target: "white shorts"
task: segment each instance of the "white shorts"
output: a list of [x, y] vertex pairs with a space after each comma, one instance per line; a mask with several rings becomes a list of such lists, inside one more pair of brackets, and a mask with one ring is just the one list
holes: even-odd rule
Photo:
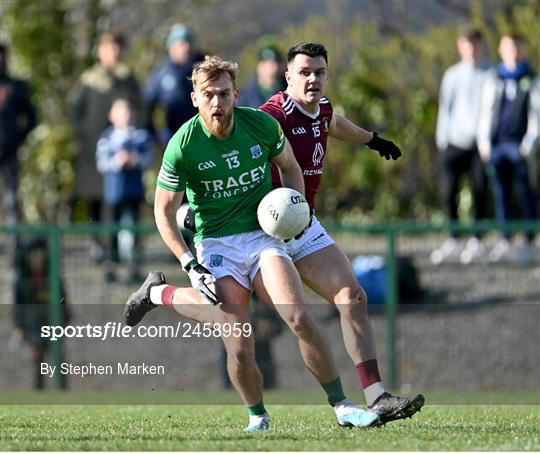
[[260, 260], [265, 257], [280, 256], [290, 259], [283, 241], [269, 236], [261, 230], [256, 231], [230, 235], [218, 238], [207, 238], [196, 244], [196, 248], [198, 261], [210, 271], [217, 279], [227, 276], [231, 276], [239, 283], [248, 290], [252, 289], [252, 282], [260, 268]]
[[301, 237], [296, 240], [292, 240], [286, 243], [287, 247], [287, 252], [294, 262], [295, 262], [307, 256], [331, 245], [336, 242], [331, 238], [315, 216], [314, 214], [313, 216], [311, 224]]

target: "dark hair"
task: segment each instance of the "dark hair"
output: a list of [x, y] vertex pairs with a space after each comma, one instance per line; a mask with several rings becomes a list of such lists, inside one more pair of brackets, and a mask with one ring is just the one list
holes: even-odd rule
[[460, 29], [459, 36], [459, 37], [463, 38], [472, 43], [474, 43], [479, 42], [483, 40], [483, 36], [481, 31], [478, 29], [470, 25], [466, 25]]
[[326, 49], [324, 45], [317, 43], [299, 43], [291, 48], [288, 52], [287, 57], [287, 62], [289, 63], [299, 54], [308, 56], [313, 57], [322, 56], [328, 65], [328, 54]]
[[48, 250], [48, 241], [47, 237], [39, 236], [30, 236], [32, 237], [23, 238], [21, 242], [18, 246], [16, 252], [16, 265], [23, 273], [27, 270], [28, 266], [29, 254], [34, 251], [39, 250], [47, 252]]
[[122, 48], [125, 48], [127, 43], [125, 38], [124, 35], [118, 32], [105, 32], [100, 36], [99, 40], [99, 44], [108, 43], [113, 43], [117, 45]]
[[0, 42], [0, 54], [5, 55], [3, 56], [7, 55], [8, 51], [8, 46], [2, 42], [1, 44]]
[[517, 32], [512, 31], [512, 32], [505, 34], [502, 35], [502, 37], [507, 37], [517, 43], [525, 43], [525, 39], [524, 36]]

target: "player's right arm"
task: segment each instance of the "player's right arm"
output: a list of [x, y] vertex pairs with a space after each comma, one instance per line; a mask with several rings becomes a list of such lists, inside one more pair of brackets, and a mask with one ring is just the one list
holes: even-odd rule
[[176, 221], [176, 214], [181, 202], [186, 188], [187, 180], [187, 170], [183, 160], [183, 151], [180, 144], [182, 136], [179, 131], [177, 135], [170, 140], [165, 151], [156, 184], [156, 188], [154, 204], [154, 214], [157, 227], [165, 243], [177, 258], [181, 261], [183, 266], [182, 257], [190, 251], [178, 229]]
[[184, 240], [176, 224], [176, 212], [183, 198], [184, 192], [176, 192], [165, 189], [157, 185], [156, 189], [154, 205], [154, 214], [157, 227], [163, 239], [166, 244], [176, 257], [180, 260], [183, 255], [190, 251]]
[[218, 304], [215, 289], [215, 277], [204, 267], [198, 263], [188, 248], [180, 233], [176, 221], [176, 213], [180, 205], [187, 183], [187, 170], [183, 160], [182, 135], [181, 129], [170, 141], [165, 151], [160, 171], [158, 175], [154, 206], [154, 213], [157, 227], [163, 239], [169, 248], [179, 260], [184, 270], [189, 276], [192, 286], [203, 295], [206, 300], [212, 304]]
[[189, 277], [193, 288], [200, 292], [205, 299], [210, 303], [214, 305], [219, 304], [215, 288], [215, 278], [206, 268], [199, 264], [190, 251], [182, 237], [176, 223], [176, 213], [181, 203], [184, 191], [174, 192], [158, 186], [157, 185], [154, 204], [154, 213], [157, 227], [164, 241], [169, 248], [175, 255], [181, 263], [182, 267]]

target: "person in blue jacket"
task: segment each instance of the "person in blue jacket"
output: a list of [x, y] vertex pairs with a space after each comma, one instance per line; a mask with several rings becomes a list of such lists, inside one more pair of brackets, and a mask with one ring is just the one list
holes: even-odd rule
[[[538, 197], [536, 185], [538, 174], [536, 156], [540, 139], [540, 79], [525, 56], [525, 39], [517, 34], [508, 34], [501, 37], [498, 50], [501, 58], [499, 65], [492, 71], [483, 88], [477, 139], [478, 147], [482, 160], [494, 169], [491, 176], [493, 184], [496, 216], [498, 221], [505, 222], [516, 219], [513, 190], [515, 184], [522, 209], [522, 218], [531, 221], [538, 220]], [[512, 232], [503, 230], [501, 239], [490, 252], [488, 258], [491, 263], [496, 263], [511, 259], [515, 252], [515, 259], [518, 265], [530, 265], [536, 260], [535, 239], [535, 231], [526, 232], [525, 244], [520, 245], [514, 250], [512, 243]]]
[[[147, 108], [145, 125], [159, 144], [164, 146], [181, 125], [196, 114], [197, 110], [193, 105], [191, 99], [192, 84], [190, 78], [194, 64], [204, 60], [204, 55], [193, 52], [193, 32], [183, 24], [175, 24], [171, 29], [166, 42], [168, 55], [165, 62], [152, 72], [145, 88], [145, 96]], [[165, 128], [157, 132], [153, 118], [157, 107], [162, 107], [165, 112]]]
[[257, 108], [266, 102], [272, 96], [279, 91], [286, 89], [286, 82], [284, 77], [283, 58], [278, 49], [272, 46], [266, 46], [261, 49], [259, 53], [259, 61], [256, 68], [256, 73], [245, 86], [241, 89], [237, 105]]
[[[109, 209], [111, 221], [129, 226], [137, 223], [141, 204], [144, 199], [143, 171], [152, 164], [153, 158], [150, 136], [147, 130], [138, 128], [133, 125], [133, 110], [128, 100], [124, 98], [118, 98], [113, 102], [109, 116], [112, 126], [106, 129], [101, 136], [97, 144], [96, 157], [98, 171], [103, 174], [104, 186], [103, 190], [105, 201]], [[138, 239], [127, 231], [120, 231], [118, 235], [112, 235], [109, 254], [109, 259], [106, 266], [106, 278], [110, 281], [115, 280], [115, 275], [111, 263], [119, 261], [119, 237], [127, 245], [124, 254], [131, 263], [131, 280], [140, 280], [138, 268]]]

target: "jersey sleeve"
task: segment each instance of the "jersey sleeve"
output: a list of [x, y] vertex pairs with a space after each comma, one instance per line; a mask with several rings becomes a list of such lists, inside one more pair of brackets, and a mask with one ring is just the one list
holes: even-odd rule
[[269, 156], [274, 157], [280, 154], [284, 150], [285, 146], [285, 136], [282, 128], [280, 124], [276, 119], [269, 115], [265, 111], [264, 115], [265, 119], [265, 124], [268, 130], [269, 144]]
[[286, 119], [285, 113], [279, 104], [275, 103], [270, 100], [264, 104], [259, 107], [259, 109], [267, 113], [277, 120], [282, 126], [283, 129]]
[[177, 192], [185, 191], [187, 175], [182, 160], [182, 150], [177, 136], [175, 135], [169, 142], [165, 151], [160, 170], [157, 179], [157, 186], [170, 191]]

